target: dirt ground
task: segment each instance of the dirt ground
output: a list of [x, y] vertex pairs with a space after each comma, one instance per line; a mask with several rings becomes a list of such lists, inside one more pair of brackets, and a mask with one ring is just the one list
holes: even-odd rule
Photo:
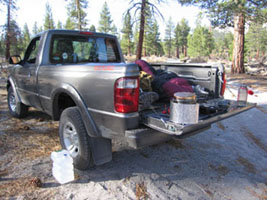
[[182, 140], [174, 140], [138, 150], [129, 149], [122, 141], [113, 141], [113, 161], [104, 165], [96, 167], [86, 171], [75, 170], [75, 181], [61, 186], [52, 176], [52, 162], [50, 158], [50, 153], [61, 148], [59, 143], [58, 132], [58, 123], [51, 120], [48, 116], [31, 108], [28, 118], [22, 119], [14, 119], [9, 116], [7, 106], [7, 96], [5, 88], [5, 79], [2, 72], [0, 80], [0, 199], [111, 199], [195, 199], [199, 200], [212, 199], [245, 199], [250, 200], [257, 199], [262, 200], [267, 199], [267, 125], [267, 81], [266, 76], [252, 76], [246, 75], [228, 76], [228, 88], [226, 92], [226, 97], [234, 99], [237, 91], [236, 86], [238, 82], [242, 82], [250, 86], [254, 90], [254, 95], [249, 97], [249, 101], [258, 103], [257, 107], [239, 115], [214, 124], [211, 129], [190, 138]]

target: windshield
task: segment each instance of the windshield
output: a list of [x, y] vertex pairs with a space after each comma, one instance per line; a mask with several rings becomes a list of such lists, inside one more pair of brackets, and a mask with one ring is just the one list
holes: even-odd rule
[[57, 35], [52, 36], [52, 44], [50, 54], [50, 63], [58, 63], [62, 64], [67, 63], [75, 63], [96, 62], [102, 63], [117, 62], [121, 62], [120, 54], [119, 53], [115, 39], [111, 38], [100, 37], [86, 36], [77, 36]]

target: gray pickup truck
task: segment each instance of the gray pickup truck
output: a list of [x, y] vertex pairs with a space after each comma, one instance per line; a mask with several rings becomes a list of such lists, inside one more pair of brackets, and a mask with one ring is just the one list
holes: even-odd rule
[[123, 57], [119, 44], [115, 36], [99, 33], [63, 30], [48, 30], [37, 35], [32, 39], [22, 60], [19, 56], [11, 56], [10, 61], [9, 76], [7, 81], [8, 105], [11, 115], [18, 118], [24, 117], [28, 112], [28, 107], [33, 107], [50, 115], [53, 120], [59, 120], [59, 134], [62, 147], [69, 151], [74, 160], [74, 166], [79, 169], [86, 169], [93, 164], [98, 165], [103, 164], [112, 160], [111, 139], [124, 138], [132, 148], [138, 148], [162, 142], [174, 138], [183, 138], [197, 133], [207, 129], [215, 122], [229, 117], [256, 106], [248, 103], [243, 106], [237, 106], [236, 102], [223, 99], [224, 68], [220, 65], [198, 64], [169, 64], [165, 63], [152, 65], [154, 68], [173, 72], [182, 77], [209, 90], [210, 92], [209, 98], [199, 103], [209, 107], [217, 107], [214, 112], [200, 113], [198, 123], [192, 124], [180, 124], [172, 122], [168, 113], [162, 113], [166, 106], [166, 102], [157, 101], [150, 108], [140, 111], [139, 106], [139, 67], [135, 64], [126, 64]]

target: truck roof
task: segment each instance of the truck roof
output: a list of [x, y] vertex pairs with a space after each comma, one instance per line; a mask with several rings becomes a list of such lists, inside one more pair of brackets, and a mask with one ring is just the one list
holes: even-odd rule
[[91, 35], [98, 36], [111, 37], [116, 38], [116, 36], [114, 35], [109, 34], [105, 33], [96, 32], [88, 31], [82, 30], [84, 31], [76, 30], [59, 29], [50, 29], [39, 33], [34, 36], [40, 36], [44, 34], [58, 34], [75, 35]]

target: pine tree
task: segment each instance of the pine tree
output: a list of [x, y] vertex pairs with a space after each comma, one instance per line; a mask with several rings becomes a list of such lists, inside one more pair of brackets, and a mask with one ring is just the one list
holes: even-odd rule
[[67, 6], [68, 16], [68, 18], [65, 27], [68, 29], [72, 29], [85, 30], [87, 25], [86, 15], [87, 16], [86, 10], [88, 6], [88, 1], [86, 0], [66, 0], [69, 2]]
[[132, 40], [133, 37], [132, 24], [131, 14], [128, 11], [124, 17], [123, 23], [123, 27], [121, 31], [122, 33], [122, 37], [121, 44], [122, 50], [124, 54], [131, 55], [132, 53], [132, 49], [133, 45]]
[[[23, 41], [21, 33], [21, 31], [15, 20], [11, 20], [9, 24], [9, 47], [10, 47], [9, 51], [9, 55], [20, 55], [22, 53], [23, 49]], [[7, 34], [7, 30], [6, 32], [8, 26], [6, 25], [3, 26], [3, 27], [5, 31], [6, 35]], [[7, 37], [5, 34], [5, 39], [7, 39]], [[6, 40], [5, 42], [7, 42]]]
[[215, 43], [215, 49], [214, 54], [220, 58], [223, 59], [230, 59], [231, 57], [232, 49], [233, 45], [233, 34], [230, 32], [225, 31], [213, 30], [213, 35]]
[[174, 25], [172, 21], [171, 17], [170, 17], [167, 23], [167, 25], [165, 31], [165, 39], [164, 37], [166, 52], [167, 50], [168, 57], [172, 57], [171, 56], [173, 45], [173, 35]]
[[73, 21], [72, 21], [70, 17], [68, 17], [65, 24], [64, 28], [66, 29], [73, 30], [75, 29], [75, 25]]
[[14, 11], [18, 10], [17, 9], [16, 4], [16, 0], [3, 0], [2, 3], [7, 6], [7, 22], [5, 26], [4, 25], [5, 37], [5, 41], [6, 47], [5, 56], [7, 60], [10, 56], [10, 51], [11, 40], [14, 35], [14, 32], [11, 31], [15, 29], [16, 28], [11, 26], [14, 25], [16, 25], [13, 20]]
[[193, 34], [188, 36], [188, 51], [189, 55], [193, 57], [204, 56], [209, 56], [214, 48], [214, 41], [212, 33], [209, 30], [209, 29], [200, 25], [198, 25], [195, 29], [193, 33]]
[[41, 25], [38, 29], [38, 33], [45, 31], [44, 30], [42, 26]]
[[44, 29], [45, 30], [51, 29], [55, 29], [54, 21], [53, 18], [52, 14], [52, 10], [48, 2], [46, 4], [46, 12], [45, 16]]
[[187, 56], [187, 42], [188, 44], [187, 38], [189, 34], [190, 30], [190, 28], [188, 24], [188, 21], [187, 20], [183, 18], [180, 23], [181, 33], [181, 41], [182, 51], [185, 57]]
[[146, 16], [145, 21], [144, 31], [143, 48], [143, 55], [145, 56], [150, 55], [151, 48], [152, 48], [151, 44], [153, 43], [153, 38], [151, 38], [151, 34], [153, 25], [153, 21], [152, 14], [149, 7], [147, 7], [145, 13]]
[[113, 24], [111, 30], [111, 34], [116, 36], [118, 39], [119, 40], [120, 40], [120, 36], [118, 32], [117, 27], [116, 28], [115, 24]]
[[133, 48], [134, 46], [133, 51], [133, 52], [137, 52], [138, 45], [139, 39], [139, 28], [140, 26], [138, 22], [137, 22], [134, 27], [134, 34], [133, 39], [134, 43]]
[[25, 23], [23, 30], [22, 37], [23, 39], [22, 46], [23, 51], [24, 53], [30, 41], [31, 36], [30, 35], [29, 29], [27, 24]]
[[156, 55], [158, 56], [163, 55], [164, 51], [162, 46], [161, 43], [160, 37], [159, 26], [157, 22], [158, 21], [154, 21], [152, 27], [150, 35], [149, 35], [151, 39], [151, 44], [150, 42], [151, 47], [149, 52], [150, 52], [151, 55]]
[[32, 32], [34, 35], [38, 33], [38, 25], [36, 21], [35, 20], [33, 27]]
[[254, 57], [259, 60], [260, 54], [264, 56], [267, 52], [267, 29], [265, 25], [261, 23], [252, 23], [249, 27], [246, 39], [246, 43], [248, 48], [248, 53], [249, 57]]
[[63, 25], [62, 24], [59, 20], [57, 24], [57, 29], [62, 29], [63, 27]]
[[111, 19], [111, 15], [109, 10], [107, 2], [105, 1], [101, 11], [100, 16], [98, 31], [100, 32], [107, 33], [111, 33], [112, 31], [112, 26], [113, 20]]
[[89, 29], [89, 31], [94, 32], [96, 32], [96, 29], [94, 25], [91, 25]]
[[176, 57], [179, 58], [180, 58], [180, 48], [182, 45], [182, 40], [181, 42], [182, 38], [182, 34], [181, 27], [179, 23], [178, 22], [174, 30], [174, 42], [176, 49]]
[[5, 53], [5, 48], [4, 43], [5, 41], [3, 35], [0, 35], [0, 58], [2, 58], [2, 55], [6, 54]]
[[144, 46], [143, 44], [144, 52], [144, 56], [149, 55], [158, 55], [162, 49], [161, 45], [160, 44], [160, 38], [159, 27], [156, 20], [155, 19], [150, 10], [152, 8], [148, 8], [146, 14], [145, 24], [144, 39]]

